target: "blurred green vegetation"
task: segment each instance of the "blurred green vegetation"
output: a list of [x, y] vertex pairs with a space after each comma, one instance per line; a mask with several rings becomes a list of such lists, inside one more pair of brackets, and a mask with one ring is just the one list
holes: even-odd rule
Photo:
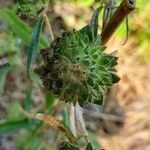
[[[17, 150], [24, 149], [28, 149], [35, 150], [39, 149], [50, 150], [55, 142], [57, 135], [54, 131], [45, 132], [44, 129], [45, 128], [41, 122], [26, 118], [22, 112], [20, 106], [21, 106], [27, 111], [38, 111], [46, 113], [54, 113], [53, 107], [56, 102], [54, 96], [50, 92], [46, 92], [46, 94], [43, 94], [44, 100], [39, 105], [36, 99], [35, 93], [39, 92], [38, 86], [42, 87], [41, 80], [33, 73], [30, 81], [26, 78], [24, 79], [23, 76], [26, 76], [26, 63], [27, 47], [30, 45], [32, 29], [35, 23], [35, 18], [38, 12], [40, 12], [48, 2], [48, 0], [39, 0], [36, 6], [35, 1], [28, 4], [24, 1], [18, 0], [20, 1], [17, 3], [12, 2], [8, 8], [5, 7], [0, 9], [0, 62], [3, 57], [7, 59], [9, 65], [5, 67], [0, 67], [0, 106], [4, 108], [4, 111], [0, 109], [0, 139], [5, 135], [11, 135], [16, 134], [14, 142]], [[149, 1], [147, 0], [143, 1], [139, 0], [137, 3], [137, 10], [129, 18], [129, 25], [131, 34], [131, 38], [133, 38], [137, 46], [137, 51], [140, 52], [143, 63], [150, 63], [150, 16], [149, 18], [150, 8]], [[8, 93], [10, 86], [9, 82], [6, 85], [6, 81], [11, 82], [9, 76], [14, 73], [15, 74], [15, 78], [17, 86], [22, 86], [24, 83], [26, 88], [21, 91], [23, 96], [19, 99], [15, 99], [10, 96], [14, 91], [20, 89], [14, 87], [13, 92], [11, 91]], [[67, 2], [72, 4], [76, 7], [89, 8], [93, 4], [94, 0], [73, 0]], [[45, 48], [49, 46], [49, 42], [47, 35], [41, 35], [39, 40], [39, 44], [35, 53], [39, 54], [39, 49]], [[124, 38], [125, 34], [125, 23], [119, 29], [115, 35]], [[68, 125], [68, 112], [66, 108], [61, 111], [63, 119]], [[99, 147], [96, 140], [90, 132], [90, 140], [97, 147]], [[27, 20], [23, 22], [23, 16], [25, 13]], [[59, 1], [62, 5], [63, 5], [63, 1]], [[86, 23], [86, 20], [82, 21]], [[23, 80], [21, 83], [20, 80]], [[17, 12], [19, 15], [17, 16]]]

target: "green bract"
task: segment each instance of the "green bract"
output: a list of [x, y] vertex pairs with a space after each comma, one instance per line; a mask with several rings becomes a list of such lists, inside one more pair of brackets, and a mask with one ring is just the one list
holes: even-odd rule
[[73, 30], [64, 33], [61, 37], [55, 40], [52, 44], [50, 48], [41, 51], [41, 54], [44, 60], [44, 64], [40, 67], [35, 70], [40, 76], [47, 90], [51, 90], [60, 100], [67, 102], [71, 102], [75, 103], [78, 102], [82, 105], [85, 102], [100, 104], [102, 103], [104, 95], [107, 89], [115, 83], [120, 79], [114, 74], [115, 69], [114, 68], [117, 64], [117, 57], [112, 56], [103, 52], [105, 48], [102, 46], [100, 46], [100, 37], [98, 34], [92, 41], [88, 34], [82, 30], [78, 31]]

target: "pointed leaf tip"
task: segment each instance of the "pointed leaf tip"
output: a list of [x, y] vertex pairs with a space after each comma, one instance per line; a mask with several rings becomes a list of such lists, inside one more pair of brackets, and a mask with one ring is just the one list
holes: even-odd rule
[[103, 7], [98, 7], [94, 12], [90, 21], [90, 27], [93, 39], [95, 39], [96, 35], [97, 37], [98, 25], [98, 19], [100, 11], [102, 8]]

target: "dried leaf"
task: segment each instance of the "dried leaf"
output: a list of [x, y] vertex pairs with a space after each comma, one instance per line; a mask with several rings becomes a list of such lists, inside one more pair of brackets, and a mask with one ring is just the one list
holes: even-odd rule
[[32, 116], [34, 117], [32, 118], [35, 118], [40, 120], [54, 128], [63, 133], [65, 136], [71, 143], [76, 144], [77, 144], [76, 138], [74, 136], [71, 131], [68, 127], [69, 126], [64, 125], [66, 124], [52, 116], [47, 115], [43, 114], [37, 114]]

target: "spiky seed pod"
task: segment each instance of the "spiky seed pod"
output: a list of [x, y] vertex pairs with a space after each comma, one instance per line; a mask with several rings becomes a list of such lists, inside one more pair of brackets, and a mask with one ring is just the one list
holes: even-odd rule
[[117, 57], [112, 56], [103, 52], [105, 48], [100, 45], [100, 37], [98, 34], [94, 40], [90, 40], [89, 36], [84, 32], [72, 30], [64, 33], [61, 37], [57, 39], [51, 44], [50, 48], [40, 51], [44, 61], [44, 64], [41, 66], [36, 68], [36, 71], [40, 76], [46, 89], [51, 91], [61, 100], [67, 102], [71, 102], [75, 103], [78, 101], [80, 105], [86, 102], [100, 104], [103, 102], [103, 98], [107, 89], [115, 83], [119, 81], [119, 79], [114, 73], [116, 68], [114, 68], [117, 64]]

